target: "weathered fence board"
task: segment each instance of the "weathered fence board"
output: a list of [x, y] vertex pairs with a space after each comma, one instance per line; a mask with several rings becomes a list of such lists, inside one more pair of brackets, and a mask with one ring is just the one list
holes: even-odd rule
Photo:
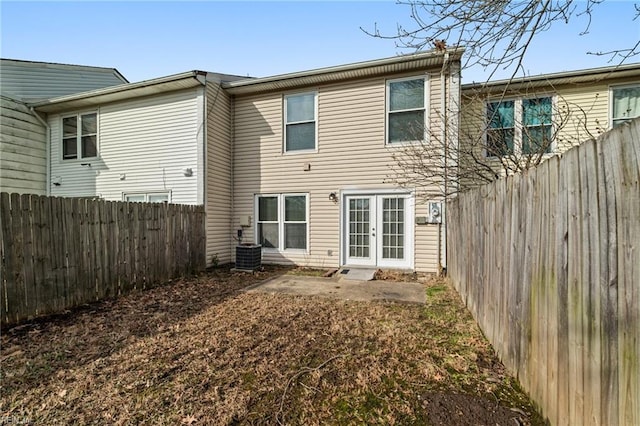
[[537, 168], [460, 195], [447, 205], [448, 237], [448, 271], [457, 289], [508, 369], [515, 374], [553, 425], [640, 425], [640, 123], [638, 119], [546, 162]]
[[59, 312], [74, 306], [129, 292], [136, 289], [145, 289], [179, 276], [197, 272], [205, 268], [205, 214], [202, 206], [115, 202], [101, 200], [71, 199], [41, 196], [0, 193], [0, 246], [2, 263], [0, 273], [0, 316], [3, 325], [42, 315]]

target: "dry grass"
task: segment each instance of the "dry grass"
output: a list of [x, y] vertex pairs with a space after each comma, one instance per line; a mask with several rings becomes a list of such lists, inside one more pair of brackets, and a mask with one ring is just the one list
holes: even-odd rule
[[441, 420], [475, 407], [459, 424], [515, 424], [510, 418], [518, 417], [523, 424], [541, 424], [540, 418], [494, 356], [491, 349], [452, 289], [439, 280], [426, 283], [427, 306], [356, 302], [239, 292], [240, 288], [283, 271], [274, 267], [257, 275], [233, 274], [225, 270], [80, 309], [69, 314], [17, 326], [2, 333], [0, 419], [28, 419], [38, 424], [286, 424], [444, 424]]

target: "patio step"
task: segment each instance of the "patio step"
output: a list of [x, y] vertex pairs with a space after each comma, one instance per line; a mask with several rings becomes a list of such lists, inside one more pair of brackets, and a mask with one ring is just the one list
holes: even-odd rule
[[360, 268], [346, 267], [340, 269], [336, 275], [340, 281], [341, 280], [369, 281], [374, 279], [374, 276], [377, 269], [373, 268]]

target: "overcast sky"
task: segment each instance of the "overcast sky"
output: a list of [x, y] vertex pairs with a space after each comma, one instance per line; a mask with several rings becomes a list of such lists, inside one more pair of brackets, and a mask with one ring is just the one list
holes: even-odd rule
[[[4, 58], [113, 67], [133, 82], [196, 69], [241, 75], [266, 76], [387, 57], [410, 52], [397, 48], [394, 41], [373, 38], [363, 32], [360, 27], [373, 30], [375, 24], [384, 34], [395, 34], [397, 24], [411, 24], [410, 8], [390, 1], [360, 2], [221, 2], [209, 1], [175, 2], [140, 1], [98, 2], [14, 2], [1, 0], [0, 4], [1, 24], [0, 54]], [[568, 25], [560, 24], [537, 38], [524, 65], [529, 75], [611, 65], [607, 58], [587, 55], [587, 51], [610, 50], [621, 46], [628, 47], [640, 38], [640, 20], [632, 21], [634, 12], [633, 1], [607, 1], [597, 7], [595, 18], [588, 35], [579, 36], [586, 24], [586, 17]], [[487, 73], [478, 67], [463, 71], [463, 82], [484, 81]], [[506, 73], [498, 73], [495, 78], [508, 77]], [[630, 62], [640, 62], [640, 57], [636, 57]]]

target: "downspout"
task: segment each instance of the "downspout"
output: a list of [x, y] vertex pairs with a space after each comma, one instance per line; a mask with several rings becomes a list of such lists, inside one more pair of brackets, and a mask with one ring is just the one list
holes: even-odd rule
[[446, 247], [443, 251], [443, 239], [446, 246], [447, 229], [447, 225], [444, 213], [444, 208], [446, 208], [446, 202], [448, 194], [448, 132], [447, 98], [448, 98], [446, 81], [445, 77], [446, 75], [445, 71], [449, 65], [449, 52], [445, 52], [440, 78], [441, 86], [441, 108], [442, 114], [441, 139], [444, 145], [444, 174], [443, 178], [444, 196], [442, 202], [443, 209], [440, 222], [438, 226], [438, 268], [440, 275], [447, 264], [446, 253]]
[[[230, 140], [231, 162], [230, 172], [231, 186], [230, 197], [231, 205], [229, 223], [229, 232], [231, 232], [230, 245], [230, 260], [236, 261], [235, 256], [235, 247], [236, 245], [233, 234], [234, 230], [235, 212], [235, 146], [236, 142], [235, 137], [235, 103], [236, 99], [235, 95], [231, 95], [229, 104], [230, 110]], [[238, 240], [238, 244], [242, 243]]]
[[203, 147], [202, 158], [202, 183], [201, 187], [203, 204], [205, 209], [206, 214], [208, 210], [207, 182], [208, 176], [208, 127], [208, 89], [206, 79], [203, 90], [203, 109], [202, 113], [203, 139], [202, 143]]
[[196, 136], [196, 145], [198, 142], [198, 134], [200, 134], [202, 139], [200, 142], [202, 151], [200, 157], [197, 161], [199, 161], [202, 169], [197, 171], [197, 179], [201, 180], [200, 182], [196, 182], [197, 191], [196, 200], [196, 204], [201, 201], [207, 214], [207, 168], [208, 124], [208, 108], [207, 77], [207, 73], [202, 71], [193, 71], [194, 77], [201, 85], [199, 90], [202, 90], [201, 120], [202, 118], [201, 126], [198, 130]]
[[33, 115], [45, 128], [45, 139], [46, 161], [46, 181], [45, 185], [46, 189], [46, 195], [49, 196], [50, 194], [51, 170], [51, 157], [50, 153], [51, 147], [51, 129], [47, 122], [43, 119], [40, 116], [35, 110], [34, 107], [30, 107], [30, 110]]

